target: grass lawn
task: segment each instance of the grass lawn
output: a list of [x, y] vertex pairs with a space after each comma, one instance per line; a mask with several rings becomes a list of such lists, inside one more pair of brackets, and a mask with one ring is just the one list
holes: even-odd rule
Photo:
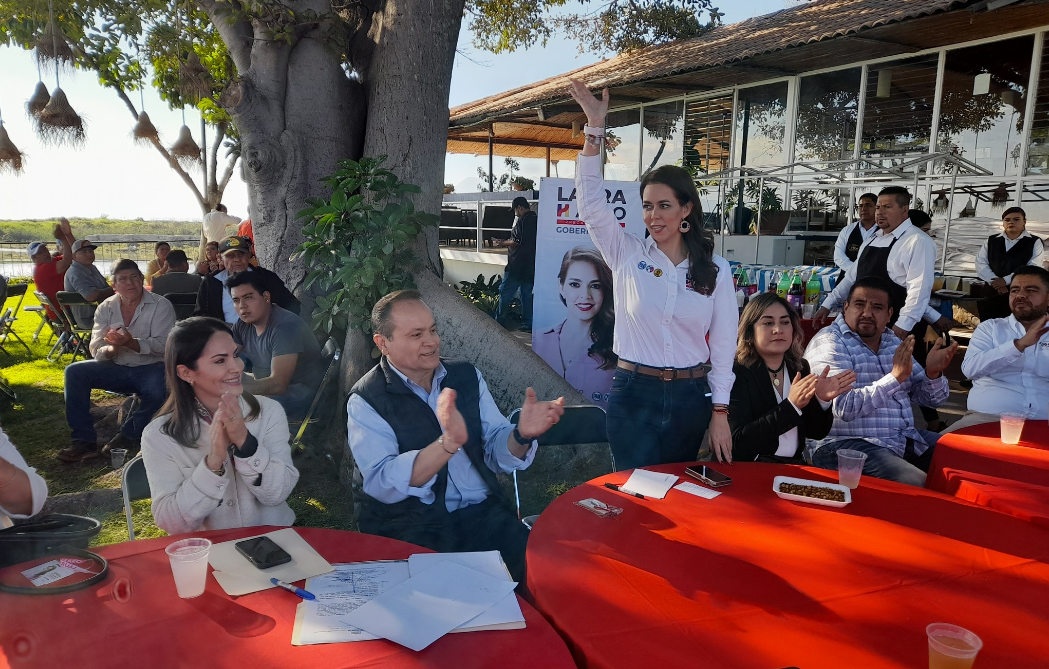
[[[56, 453], [69, 444], [70, 433], [65, 419], [63, 393], [63, 371], [70, 361], [69, 354], [54, 364], [47, 361], [49, 329], [45, 326], [37, 343], [31, 338], [40, 320], [35, 313], [21, 312], [13, 329], [29, 345], [29, 352], [13, 339], [3, 345], [8, 354], [0, 353], [0, 374], [17, 394], [17, 401], [0, 401], [0, 424], [31, 467], [35, 468], [48, 483], [50, 495], [80, 492], [85, 490], [120, 487], [119, 477], [108, 464], [97, 460], [91, 464], [65, 464], [55, 458]], [[300, 481], [287, 501], [297, 515], [296, 525], [355, 530], [350, 492], [339, 484], [334, 466], [321, 464], [314, 458], [298, 455], [294, 461], [300, 472]], [[99, 545], [125, 541], [129, 538], [123, 511], [101, 512], [96, 509], [84, 509], [77, 512], [100, 519], [104, 527], [94, 543]], [[163, 536], [164, 532], [153, 523], [149, 500], [143, 500], [133, 504], [133, 519], [137, 536], [141, 538]], [[92, 397], [96, 404], [118, 404], [122, 398], [95, 391]], [[38, 304], [31, 283], [22, 307]], [[17, 297], [7, 301], [6, 307], [14, 308]]]

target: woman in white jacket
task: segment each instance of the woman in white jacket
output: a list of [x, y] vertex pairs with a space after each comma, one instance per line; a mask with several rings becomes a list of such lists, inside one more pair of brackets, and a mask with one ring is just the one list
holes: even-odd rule
[[165, 351], [166, 379], [169, 398], [142, 434], [142, 453], [152, 495], [152, 510], [157, 526], [171, 534], [260, 525], [291, 526], [296, 516], [286, 502], [300, 475], [291, 460], [288, 424], [284, 410], [276, 401], [244, 393], [241, 381], [244, 364], [236, 355], [238, 347], [228, 326], [215, 318], [195, 317], [177, 323], [170, 332]]

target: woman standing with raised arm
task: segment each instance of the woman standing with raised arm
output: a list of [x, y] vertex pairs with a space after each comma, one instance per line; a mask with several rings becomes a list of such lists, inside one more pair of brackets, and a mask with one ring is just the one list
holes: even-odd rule
[[619, 470], [655, 464], [695, 460], [708, 428], [710, 447], [720, 460], [731, 461], [732, 442], [728, 419], [728, 405], [734, 378], [732, 370], [738, 320], [738, 310], [728, 263], [713, 253], [713, 237], [703, 229], [699, 195], [687, 170], [667, 165], [646, 173], [640, 184], [645, 224], [650, 236], [644, 240], [622, 230], [606, 201], [601, 150], [609, 97], [606, 89], [599, 100], [580, 82], [573, 79], [569, 92], [586, 113], [585, 142], [577, 163], [576, 192], [580, 216], [613, 273], [613, 292], [616, 317], [613, 350], [619, 357], [608, 408], [608, 437]]

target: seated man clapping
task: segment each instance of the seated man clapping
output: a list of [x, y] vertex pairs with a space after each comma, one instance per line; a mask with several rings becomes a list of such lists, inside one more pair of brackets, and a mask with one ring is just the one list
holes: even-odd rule
[[958, 347], [956, 343], [944, 349], [938, 341], [928, 355], [925, 370], [913, 358], [914, 336], [902, 340], [887, 326], [891, 317], [890, 290], [886, 281], [878, 277], [865, 277], [854, 282], [844, 304], [843, 314], [813, 337], [805, 354], [813, 373], [820, 374], [828, 367], [833, 376], [850, 369], [856, 373], [854, 388], [836, 397], [832, 404], [834, 422], [827, 437], [811, 444], [810, 456], [813, 465], [827, 469], [837, 469], [837, 450], [842, 449], [858, 450], [867, 454], [863, 474], [923, 487], [938, 434], [915, 428], [911, 401], [933, 407], [941, 405], [949, 396], [948, 382], [943, 374]]
[[243, 362], [236, 356], [237, 346], [227, 325], [216, 319], [195, 316], [175, 324], [168, 339], [164, 365], [169, 399], [142, 435], [143, 458], [152, 494], [152, 510], [157, 526], [171, 534], [202, 530], [264, 525], [291, 526], [296, 516], [286, 502], [300, 475], [290, 459], [289, 430], [285, 414], [277, 401], [244, 393], [241, 381]]
[[372, 312], [373, 340], [383, 355], [379, 363], [353, 387], [348, 405], [348, 440], [355, 462], [363, 476], [364, 499], [358, 500], [360, 530], [402, 540], [440, 551], [474, 551], [499, 550], [514, 580], [523, 579], [525, 548], [529, 532], [518, 519], [495, 476], [529, 467], [535, 455], [537, 438], [559, 420], [564, 410], [564, 398], [541, 403], [529, 387], [516, 429], [500, 412], [479, 371], [470, 363], [440, 360], [440, 340], [432, 312], [415, 290], [393, 292], [379, 300]]

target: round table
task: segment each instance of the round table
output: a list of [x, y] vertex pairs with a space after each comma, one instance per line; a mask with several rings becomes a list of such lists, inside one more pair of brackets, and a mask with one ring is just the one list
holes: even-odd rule
[[[775, 475], [836, 481], [836, 472], [783, 465], [740, 463], [715, 467], [734, 479], [719, 497], [709, 501], [672, 488], [665, 499], [638, 499], [602, 487], [605, 482], [623, 483], [630, 472], [610, 474], [577, 487], [555, 500], [537, 520], [528, 545], [528, 585], [537, 606], [569, 643], [578, 664], [589, 669], [698, 666], [766, 669], [840, 667], [912, 669], [927, 665], [926, 624], [949, 621], [975, 631], [985, 642], [976, 667], [1045, 667], [1049, 645], [1049, 530], [924, 489], [864, 477], [850, 505], [840, 509], [782, 500], [771, 491]], [[589, 496], [625, 509], [617, 518], [601, 518], [573, 503]], [[684, 464], [650, 468], [684, 476]]]
[[[574, 666], [564, 643], [536, 610], [521, 600], [526, 629], [449, 634], [418, 653], [385, 640], [294, 647], [290, 644], [298, 597], [276, 588], [231, 599], [210, 576], [204, 594], [194, 599], [178, 599], [164, 548], [176, 538], [167, 537], [108, 546], [98, 551], [109, 561], [111, 574], [100, 585], [65, 595], [41, 596], [0, 595], [0, 667], [81, 668], [152, 667], [250, 668], [331, 667], [472, 667], [570, 668]], [[403, 542], [365, 534], [309, 528], [295, 528], [329, 563], [406, 558], [413, 553], [431, 551]], [[252, 528], [194, 533], [218, 543], [279, 528]]]

